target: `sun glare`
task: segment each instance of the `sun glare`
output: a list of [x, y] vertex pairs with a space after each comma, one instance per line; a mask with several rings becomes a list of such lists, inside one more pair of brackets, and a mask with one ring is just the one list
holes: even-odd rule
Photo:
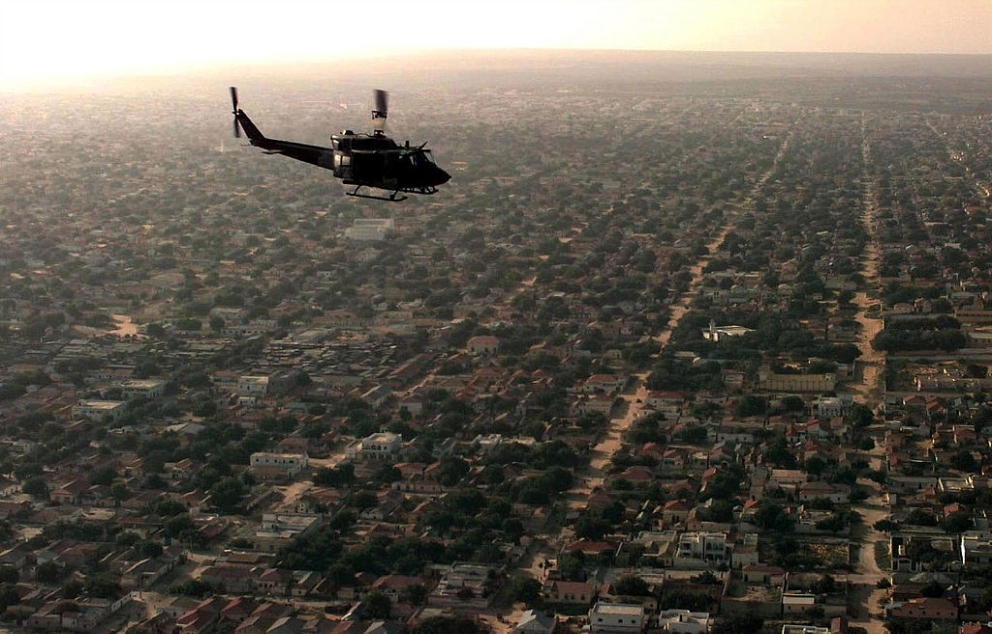
[[109, 75], [171, 73], [202, 67], [238, 63], [323, 61], [441, 49], [487, 48], [494, 49], [531, 48], [756, 51], [821, 51], [954, 53], [992, 53], [985, 27], [992, 22], [992, 4], [959, 0], [597, 0], [408, 1], [380, 0], [376, 3], [323, 3], [289, 0], [278, 4], [228, 1], [126, 2], [122, 0], [12, 0], [0, 4], [0, 88]]

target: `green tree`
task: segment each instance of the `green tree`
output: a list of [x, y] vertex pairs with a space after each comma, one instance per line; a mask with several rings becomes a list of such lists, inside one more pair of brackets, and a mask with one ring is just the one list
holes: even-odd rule
[[49, 487], [43, 478], [35, 476], [26, 480], [22, 486], [22, 491], [26, 494], [39, 499], [47, 499], [49, 491]]
[[20, 600], [19, 593], [15, 584], [13, 583], [2, 583], [0, 586], [0, 613], [4, 612], [11, 606], [19, 605]]
[[417, 607], [424, 605], [430, 593], [425, 586], [421, 584], [414, 584], [404, 588], [400, 594], [400, 600], [412, 606]]
[[410, 634], [482, 634], [483, 630], [474, 620], [462, 617], [437, 616], [427, 618], [419, 623], [411, 629]]
[[19, 580], [20, 574], [17, 568], [11, 565], [0, 566], [0, 584], [16, 584]]
[[445, 486], [454, 486], [469, 472], [470, 466], [468, 462], [456, 456], [447, 455], [441, 459], [438, 474], [438, 482]]
[[758, 634], [761, 630], [764, 624], [763, 619], [752, 612], [744, 612], [746, 613], [733, 614], [726, 616], [721, 616], [716, 619], [711, 630], [712, 634]]
[[373, 476], [373, 481], [382, 485], [388, 485], [401, 479], [402, 477], [400, 470], [393, 465], [386, 463], [379, 467]]
[[244, 484], [238, 478], [229, 476], [221, 479], [209, 489], [210, 502], [222, 513], [232, 513], [239, 507], [246, 492]]
[[35, 581], [47, 584], [57, 583], [62, 577], [64, 571], [59, 565], [49, 561], [38, 564], [35, 570]]
[[115, 469], [112, 467], [107, 466], [94, 470], [90, 475], [90, 482], [95, 485], [109, 486], [113, 483], [117, 476]]
[[392, 610], [392, 601], [388, 596], [379, 591], [373, 591], [365, 596], [365, 609], [364, 613], [365, 617], [372, 620], [389, 618]]
[[615, 594], [627, 596], [651, 596], [650, 587], [644, 579], [635, 575], [624, 575], [617, 580], [613, 585], [613, 590]]
[[541, 592], [542, 586], [540, 582], [532, 578], [515, 578], [510, 583], [508, 588], [507, 595], [514, 601], [524, 602], [529, 607], [534, 607], [539, 604], [541, 597]]

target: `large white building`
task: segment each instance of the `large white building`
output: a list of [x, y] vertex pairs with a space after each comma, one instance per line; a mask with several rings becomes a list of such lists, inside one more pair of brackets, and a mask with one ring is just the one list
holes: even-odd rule
[[397, 457], [402, 447], [402, 436], [391, 432], [378, 432], [353, 443], [346, 448], [346, 456], [350, 459], [373, 460], [389, 460]]
[[731, 549], [727, 547], [727, 534], [720, 532], [686, 532], [679, 536], [679, 541], [674, 560], [675, 568], [697, 568], [708, 567], [722, 563], [730, 564], [730, 557]]
[[85, 418], [95, 422], [111, 422], [116, 420], [122, 416], [126, 408], [126, 403], [121, 401], [93, 400], [82, 400], [72, 407], [72, 413], [74, 417]]
[[164, 395], [166, 382], [157, 379], [131, 379], [120, 382], [122, 396], [127, 400], [139, 397], [154, 398]]
[[645, 616], [645, 609], [643, 605], [637, 604], [607, 603], [597, 601], [589, 611], [589, 634], [639, 634], [644, 626]]
[[285, 476], [291, 478], [308, 468], [308, 455], [261, 452], [257, 452], [250, 455], [250, 467], [252, 472], [265, 478], [275, 475]]
[[965, 565], [987, 565], [992, 564], [992, 535], [975, 532], [961, 535], [960, 548], [960, 552], [961, 562]]
[[385, 239], [389, 230], [394, 229], [394, 221], [390, 218], [384, 219], [355, 219], [353, 226], [345, 229], [345, 237], [352, 240], [361, 241], [380, 241]]

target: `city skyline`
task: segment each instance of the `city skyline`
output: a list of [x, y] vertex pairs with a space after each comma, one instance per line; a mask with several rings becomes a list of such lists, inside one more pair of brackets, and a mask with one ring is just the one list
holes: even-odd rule
[[970, 0], [886, 0], [817, 2], [806, 0], [700, 0], [696, 2], [631, 0], [554, 0], [460, 3], [432, 0], [415, 3], [381, 2], [376, 14], [363, 5], [333, 6], [293, 0], [273, 9], [257, 3], [126, 3], [110, 0], [80, 3], [46, 1], [7, 3], [0, 11], [0, 85], [9, 90], [52, 87], [61, 83], [114, 76], [176, 74], [234, 64], [289, 64], [412, 54], [427, 51], [477, 49], [562, 49], [945, 54], [992, 54], [992, 42], [985, 27], [992, 22], [992, 5]]

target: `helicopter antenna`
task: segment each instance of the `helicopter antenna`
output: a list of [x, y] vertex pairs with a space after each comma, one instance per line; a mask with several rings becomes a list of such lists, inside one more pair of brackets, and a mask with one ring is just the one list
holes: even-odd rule
[[236, 87], [232, 86], [230, 88], [233, 109], [232, 114], [234, 115], [233, 128], [235, 138], [241, 138], [239, 121], [237, 117], [238, 111], [238, 99]]
[[374, 136], [385, 136], [385, 126], [388, 110], [388, 94], [385, 90], [376, 89], [374, 92], [374, 99], [375, 105], [372, 111], [373, 133]]

